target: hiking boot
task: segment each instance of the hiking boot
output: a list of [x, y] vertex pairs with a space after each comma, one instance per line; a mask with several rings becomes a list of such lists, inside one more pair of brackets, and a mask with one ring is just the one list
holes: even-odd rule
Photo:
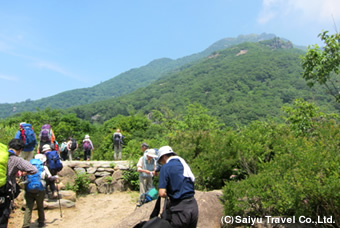
[[57, 192], [53, 192], [52, 197], [52, 199], [54, 199], [58, 198], [58, 196]]
[[38, 227], [45, 227], [45, 223], [43, 222], [39, 222]]

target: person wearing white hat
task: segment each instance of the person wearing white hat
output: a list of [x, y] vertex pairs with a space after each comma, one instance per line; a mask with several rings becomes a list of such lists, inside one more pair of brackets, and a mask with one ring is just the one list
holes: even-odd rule
[[155, 174], [156, 164], [156, 160], [155, 158], [157, 157], [156, 152], [154, 149], [147, 149], [144, 154], [139, 160], [137, 164], [137, 170], [139, 173], [140, 193], [140, 197], [144, 193], [148, 192], [149, 190], [153, 188], [153, 177]]
[[90, 137], [89, 135], [85, 135], [84, 139], [82, 143], [84, 154], [84, 161], [89, 161], [91, 156], [91, 152], [94, 148], [92, 141], [91, 142]]
[[169, 212], [171, 215], [170, 224], [174, 227], [196, 227], [198, 220], [198, 207], [196, 199], [194, 197], [195, 192], [194, 188], [194, 184], [195, 178], [190, 168], [183, 158], [179, 157], [172, 149], [170, 146], [164, 146], [159, 149], [158, 162], [163, 165], [160, 171], [159, 182], [159, 196], [164, 197], [169, 197], [170, 201]]
[[[46, 172], [48, 178], [46, 180], [46, 191], [48, 194], [48, 185], [51, 191], [51, 197], [53, 198], [57, 198], [57, 195], [55, 182], [58, 176], [52, 176], [50, 171], [48, 172]], [[45, 161], [47, 160], [46, 157], [45, 153], [46, 153], [53, 150], [49, 144], [44, 144], [42, 148], [42, 157], [38, 157], [37, 158]], [[43, 164], [46, 165], [46, 162]], [[38, 155], [37, 153], [36, 157]], [[43, 158], [44, 155], [45, 158]]]

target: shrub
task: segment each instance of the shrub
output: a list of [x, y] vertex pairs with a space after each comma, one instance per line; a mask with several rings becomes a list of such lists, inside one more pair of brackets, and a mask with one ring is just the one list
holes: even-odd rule
[[335, 222], [339, 225], [340, 205], [339, 179], [340, 175], [339, 163], [340, 165], [339, 145], [336, 143], [340, 136], [339, 124], [333, 121], [329, 121], [317, 126], [313, 131], [318, 132], [317, 137], [296, 136], [293, 130], [290, 135], [283, 136], [273, 144], [273, 149], [276, 153], [275, 158], [270, 162], [263, 164], [262, 170], [256, 175], [252, 174], [245, 180], [238, 182], [227, 182], [223, 190], [224, 194], [223, 198], [225, 202], [225, 213], [229, 215], [258, 216], [263, 216], [267, 215], [276, 216], [302, 216], [310, 217], [316, 221], [318, 216], [333, 216], [337, 221]]
[[77, 195], [79, 195], [88, 194], [89, 190], [90, 179], [88, 174], [86, 173], [77, 173], [74, 185], [70, 185], [68, 182], [66, 185], [66, 189], [69, 190], [75, 191]]

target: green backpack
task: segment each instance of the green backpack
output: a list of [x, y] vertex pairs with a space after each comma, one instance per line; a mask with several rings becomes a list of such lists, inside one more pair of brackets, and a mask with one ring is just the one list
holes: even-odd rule
[[1, 143], [0, 144], [0, 187], [4, 186], [6, 182], [7, 178], [7, 166], [9, 154], [7, 146]]

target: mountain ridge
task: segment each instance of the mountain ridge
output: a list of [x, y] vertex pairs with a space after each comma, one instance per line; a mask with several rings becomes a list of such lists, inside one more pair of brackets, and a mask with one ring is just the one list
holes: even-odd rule
[[263, 33], [259, 35], [255, 34], [241, 35], [236, 38], [224, 38], [212, 44], [201, 52], [182, 57], [175, 60], [168, 58], [155, 59], [146, 65], [138, 68], [133, 68], [110, 79], [91, 87], [71, 90], [67, 91], [51, 96], [32, 101], [33, 100], [28, 100], [21, 102], [0, 104], [0, 118], [4, 118], [25, 111], [36, 111], [36, 109], [44, 109], [48, 107], [55, 109], [66, 109], [76, 105], [81, 105], [88, 104], [120, 96], [135, 91], [136, 89], [144, 87], [148, 85], [152, 82], [168, 73], [178, 70], [182, 67], [195, 62], [209, 55], [213, 52], [233, 45], [247, 41], [255, 42], [276, 37], [274, 34], [269, 34]]

